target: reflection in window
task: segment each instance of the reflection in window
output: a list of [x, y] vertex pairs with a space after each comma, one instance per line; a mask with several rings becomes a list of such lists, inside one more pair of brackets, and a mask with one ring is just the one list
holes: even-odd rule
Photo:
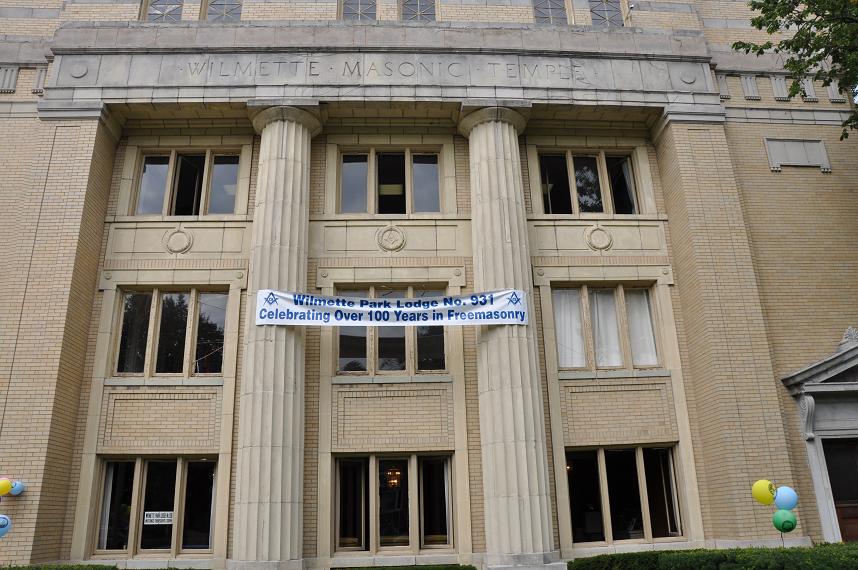
[[378, 153], [376, 158], [377, 168], [377, 214], [402, 214], [406, 212], [405, 184], [405, 153]]
[[343, 19], [348, 20], [376, 20], [376, 0], [343, 0]]
[[407, 546], [409, 542], [409, 514], [408, 491], [408, 459], [380, 459], [378, 463], [379, 493], [379, 543], [381, 547], [400, 546]]
[[636, 209], [634, 198], [634, 181], [631, 168], [631, 160], [628, 156], [620, 157], [614, 157], [608, 156], [606, 160], [608, 175], [614, 207], [614, 212], [618, 214], [636, 214]]
[[533, 0], [534, 16], [534, 21], [537, 23], [563, 25], [567, 24], [567, 20], [565, 0]]
[[208, 5], [206, 15], [207, 20], [213, 22], [224, 23], [237, 22], [241, 20], [242, 0], [208, 0]]
[[188, 312], [188, 293], [167, 293], [162, 295], [161, 302], [160, 321], [156, 368], [156, 373], [179, 373], [183, 372], [184, 353]]
[[144, 369], [145, 358], [148, 336], [148, 328], [152, 297], [151, 293], [128, 292], [124, 295], [123, 306], [122, 326], [117, 367], [117, 373], [142, 373]]
[[104, 488], [102, 497], [101, 518], [98, 537], [97, 550], [126, 550], [128, 546], [132, 493], [135, 465], [134, 461], [111, 461], [106, 463], [105, 470]]
[[171, 215], [198, 215], [202, 195], [203, 181], [206, 158], [205, 154], [198, 155], [177, 155], [177, 171]]
[[[406, 327], [378, 326], [377, 331], [378, 356], [377, 371], [401, 371], [406, 369]], [[407, 296], [405, 291], [389, 290], [381, 290], [376, 293], [377, 298], [386, 299], [403, 298]]]
[[172, 542], [172, 531], [174, 508], [177, 461], [147, 461], [146, 466], [146, 479], [144, 496], [143, 511], [141, 518], [142, 528], [140, 542], [140, 549], [170, 549]]
[[623, 27], [624, 23], [621, 4], [620, 0], [589, 0], [592, 23], [593, 26], [610, 27]]
[[207, 210], [211, 214], [232, 214], [235, 210], [235, 203], [238, 181], [239, 155], [216, 155], [213, 159], [209, 200]]
[[[445, 361], [444, 338], [444, 330], [443, 326], [432, 326], [425, 325], [415, 327], [417, 340], [417, 370], [444, 370], [446, 367]], [[434, 297], [440, 297], [445, 294], [441, 291], [415, 291], [414, 296], [420, 298], [425, 297], [429, 298]]]
[[164, 207], [164, 196], [166, 189], [167, 179], [169, 168], [169, 156], [154, 155], [144, 157], [142, 173], [139, 187], [136, 214], [161, 214]]
[[367, 211], [367, 190], [368, 156], [363, 154], [343, 155], [341, 167], [340, 211], [344, 213], [361, 213]]
[[369, 546], [367, 535], [367, 529], [369, 525], [368, 492], [368, 462], [366, 458], [348, 459], [338, 459], [338, 500], [337, 545], [338, 549], [361, 550], [367, 550]]
[[544, 209], [546, 214], [573, 214], [567, 167], [567, 160], [565, 155], [541, 155], [539, 158]]
[[183, 0], [148, 0], [148, 4], [146, 14], [146, 20], [151, 22], [168, 23], [173, 23], [181, 21], [183, 6]]
[[421, 521], [421, 547], [445, 546], [450, 544], [450, 522], [449, 518], [450, 492], [449, 461], [444, 457], [426, 457], [420, 459], [420, 499]]
[[624, 449], [618, 450], [610, 449], [605, 451], [605, 457], [612, 530], [614, 540], [633, 539], [639, 539], [644, 537], [642, 516], [636, 459], [636, 453], [634, 449]]
[[197, 340], [193, 372], [199, 374], [218, 374], [222, 371], [226, 310], [228, 295], [224, 293], [201, 293], [198, 298]]
[[573, 161], [575, 170], [575, 180], [578, 197], [578, 203], [580, 212], [603, 212], [604, 209], [602, 201], [596, 157], [588, 156], [575, 156]]
[[643, 448], [643, 455], [649, 511], [653, 538], [676, 536], [681, 534], [679, 523], [680, 518], [675, 498], [675, 476], [670, 448]]
[[566, 464], [572, 524], [573, 542], [588, 542], [601, 541], [605, 540], [601, 504], [601, 500], [597, 454], [596, 450], [566, 452]]
[[[363, 326], [341, 326], [339, 329], [339, 349], [338, 370], [345, 372], [359, 372], [367, 370], [367, 327]], [[368, 291], [347, 291], [339, 293], [344, 297], [363, 298], [368, 296]]]
[[440, 212], [440, 201], [438, 159], [438, 154], [414, 154], [412, 160], [413, 212]]
[[402, 19], [406, 21], [436, 21], [435, 4], [435, 0], [404, 0], [402, 6]]
[[213, 517], [212, 509], [215, 485], [216, 461], [189, 461], [186, 466], [186, 477], [182, 545], [182, 549], [208, 549], [212, 546], [211, 541]]

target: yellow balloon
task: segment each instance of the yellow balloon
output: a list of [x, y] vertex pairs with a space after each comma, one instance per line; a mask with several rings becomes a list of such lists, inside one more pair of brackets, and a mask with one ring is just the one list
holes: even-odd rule
[[775, 487], [771, 481], [767, 480], [757, 480], [752, 487], [752, 495], [757, 501], [764, 505], [769, 505], [773, 503], [775, 498]]
[[0, 496], [4, 496], [8, 494], [11, 490], [14, 484], [7, 478], [2, 478], [0, 481]]

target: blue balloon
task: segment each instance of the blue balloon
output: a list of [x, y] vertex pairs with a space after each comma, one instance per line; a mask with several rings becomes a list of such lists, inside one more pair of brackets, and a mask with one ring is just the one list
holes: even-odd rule
[[787, 486], [782, 486], [777, 488], [774, 502], [778, 509], [791, 510], [796, 507], [798, 500], [798, 496], [795, 490]]
[[12, 488], [9, 493], [12, 496], [18, 496], [25, 492], [26, 486], [20, 481], [15, 480], [13, 484]]
[[6, 535], [10, 530], [12, 526], [12, 521], [8, 516], [4, 515], [0, 515], [0, 538]]

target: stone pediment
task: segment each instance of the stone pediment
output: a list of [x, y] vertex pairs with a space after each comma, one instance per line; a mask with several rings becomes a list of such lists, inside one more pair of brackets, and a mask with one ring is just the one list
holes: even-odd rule
[[796, 396], [806, 393], [858, 391], [858, 329], [850, 326], [845, 332], [836, 352], [820, 360], [786, 376], [781, 379], [792, 395]]

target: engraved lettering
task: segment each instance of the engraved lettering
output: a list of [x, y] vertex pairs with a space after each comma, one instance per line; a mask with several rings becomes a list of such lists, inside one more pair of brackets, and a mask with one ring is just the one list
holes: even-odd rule
[[513, 64], [506, 64], [507, 77], [511, 79], [517, 78], [517, 65]]
[[434, 76], [435, 72], [435, 63], [431, 64], [431, 67], [422, 62], [419, 62], [418, 64], [420, 68], [426, 72], [429, 76]]
[[197, 77], [201, 75], [205, 72], [208, 62], [206, 61], [188, 61], [188, 68], [192, 77]]
[[268, 66], [270, 62], [264, 61], [260, 61], [259, 64], [258, 71], [258, 75], [261, 77], [267, 77], [271, 74], [270, 73], [266, 66]]
[[360, 66], [360, 62], [354, 62], [354, 66], [350, 65], [347, 60], [344, 64], [343, 76], [348, 75], [361, 77], [362, 75]]
[[319, 72], [316, 66], [317, 66], [319, 62], [317, 61], [310, 61], [309, 64], [309, 75], [315, 77], [319, 76]]
[[253, 75], [252, 70], [252, 62], [247, 62], [246, 65], [242, 66], [241, 62], [236, 62], [236, 75], [240, 74], [252, 76]]
[[[407, 62], [403, 62], [399, 64], [398, 70], [401, 75], [405, 77], [412, 77], [416, 72], [416, 68], [413, 63]], [[404, 67], [408, 71], [403, 70]]]
[[448, 65], [448, 69], [447, 70], [449, 74], [453, 77], [461, 77], [464, 75], [461, 72], [457, 73], [454, 70], [455, 67], [461, 68], [462, 66], [463, 65], [458, 63], [454, 62]]

